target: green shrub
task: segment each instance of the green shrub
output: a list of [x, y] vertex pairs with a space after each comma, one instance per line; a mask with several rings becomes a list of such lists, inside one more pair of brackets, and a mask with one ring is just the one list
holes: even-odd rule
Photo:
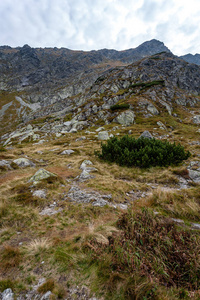
[[179, 144], [177, 145], [174, 143], [172, 144], [166, 141], [162, 141], [154, 139], [143, 138], [143, 137], [136, 139], [127, 135], [120, 138], [114, 137], [108, 140], [105, 144], [101, 143], [101, 148], [102, 152], [96, 152], [96, 155], [101, 159], [108, 162], [114, 162], [122, 166], [126, 166], [130, 167], [135, 166], [139, 167], [146, 168], [153, 166], [162, 166], [177, 165], [190, 156], [190, 151], [185, 152], [184, 147]]
[[121, 109], [129, 109], [130, 105], [125, 103], [123, 104], [117, 104], [110, 107], [111, 110], [113, 111]]

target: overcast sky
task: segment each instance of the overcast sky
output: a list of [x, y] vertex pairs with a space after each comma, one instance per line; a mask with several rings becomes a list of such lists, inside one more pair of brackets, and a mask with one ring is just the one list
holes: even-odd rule
[[200, 0], [0, 0], [0, 45], [8, 45], [14, 47], [28, 44], [32, 47], [64, 47], [76, 50], [95, 50], [105, 48], [122, 50], [136, 47], [144, 42], [155, 38], [163, 42], [175, 55], [182, 55], [188, 53], [200, 53]]

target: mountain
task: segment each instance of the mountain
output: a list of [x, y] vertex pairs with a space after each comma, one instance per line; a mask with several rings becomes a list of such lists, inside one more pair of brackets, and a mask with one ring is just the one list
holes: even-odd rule
[[0, 299], [70, 299], [90, 300], [119, 299], [199, 299], [200, 281], [199, 247], [200, 243], [200, 151], [199, 130], [200, 120], [200, 66], [177, 57], [159, 41], [153, 40], [132, 49], [121, 51], [104, 49], [97, 51], [77, 51], [61, 48], [32, 48], [27, 45], [15, 48], [0, 46], [0, 123], [1, 129], [0, 148]]
[[190, 63], [191, 63], [195, 64], [200, 65], [200, 54], [194, 54], [196, 55], [189, 54], [185, 54], [187, 55], [181, 56], [179, 57], [181, 58]]

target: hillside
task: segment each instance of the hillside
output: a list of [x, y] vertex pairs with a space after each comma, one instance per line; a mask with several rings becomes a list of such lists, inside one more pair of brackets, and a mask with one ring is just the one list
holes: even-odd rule
[[[200, 243], [199, 239], [200, 221], [200, 143], [199, 139], [200, 109], [200, 67], [175, 56], [160, 41], [152, 40], [132, 49], [124, 51], [104, 50], [85, 52], [66, 49], [34, 49], [26, 45], [21, 48], [0, 47], [0, 104], [1, 135], [0, 155], [0, 299], [91, 299], [200, 299]], [[145, 153], [156, 153], [157, 149], [143, 148], [138, 159], [136, 150], [131, 153], [126, 143], [142, 143], [141, 135], [161, 146], [169, 163], [144, 167], [148, 157]], [[110, 145], [109, 159], [101, 155], [102, 143]], [[180, 155], [183, 146], [187, 155], [177, 162], [174, 150]], [[116, 142], [125, 136], [121, 143], [126, 148], [123, 153]], [[114, 160], [115, 151], [121, 154], [118, 161]], [[157, 156], [166, 160], [160, 152]], [[168, 142], [173, 145], [173, 152], [169, 146]]]

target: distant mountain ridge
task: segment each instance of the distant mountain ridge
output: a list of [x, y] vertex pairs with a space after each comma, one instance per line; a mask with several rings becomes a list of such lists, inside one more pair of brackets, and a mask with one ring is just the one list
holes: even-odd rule
[[194, 54], [196, 55], [191, 54], [187, 54], [179, 57], [190, 63], [194, 63], [195, 64], [200, 65], [200, 54]]
[[[57, 114], [61, 115], [70, 114], [73, 118], [78, 113], [87, 102], [97, 98], [100, 103], [105, 98], [105, 107], [109, 106], [106, 102], [114, 104], [122, 98], [122, 90], [126, 90], [127, 97], [131, 96], [131, 85], [158, 81], [158, 83], [164, 80], [167, 87], [167, 89], [161, 84], [160, 86], [159, 97], [171, 105], [170, 103], [174, 101], [175, 90], [177, 90], [176, 97], [183, 99], [181, 103], [197, 103], [196, 97], [200, 93], [199, 88], [200, 68], [196, 65], [191, 65], [176, 56], [165, 46], [163, 42], [153, 39], [142, 44], [135, 48], [122, 51], [105, 49], [88, 51], [76, 51], [65, 48], [31, 48], [28, 44], [22, 47], [12, 48], [8, 46], [0, 46], [0, 122], [2, 127], [2, 131], [6, 132], [11, 124], [30, 121], [36, 118], [43, 117], [53, 114]], [[127, 74], [130, 65], [136, 63], [130, 68], [137, 69], [137, 63], [139, 63], [140, 67], [137, 72], [137, 76], [131, 79]], [[182, 68], [180, 74], [172, 73], [175, 65]], [[101, 85], [107, 76], [111, 78], [112, 84]], [[188, 100], [184, 93], [195, 93], [195, 98]], [[122, 83], [118, 77], [119, 71], [123, 69], [122, 76], [124, 82]], [[145, 73], [154, 60], [152, 72]], [[173, 78], [173, 82], [168, 85], [168, 76]], [[94, 87], [98, 89], [94, 94], [90, 94]], [[107, 85], [110, 86], [111, 94], [107, 93]], [[158, 86], [153, 88], [157, 94]], [[169, 94], [166, 101], [165, 93]], [[143, 95], [149, 99], [149, 95]], [[178, 90], [184, 89], [183, 93]], [[195, 80], [190, 81], [191, 77]]]

